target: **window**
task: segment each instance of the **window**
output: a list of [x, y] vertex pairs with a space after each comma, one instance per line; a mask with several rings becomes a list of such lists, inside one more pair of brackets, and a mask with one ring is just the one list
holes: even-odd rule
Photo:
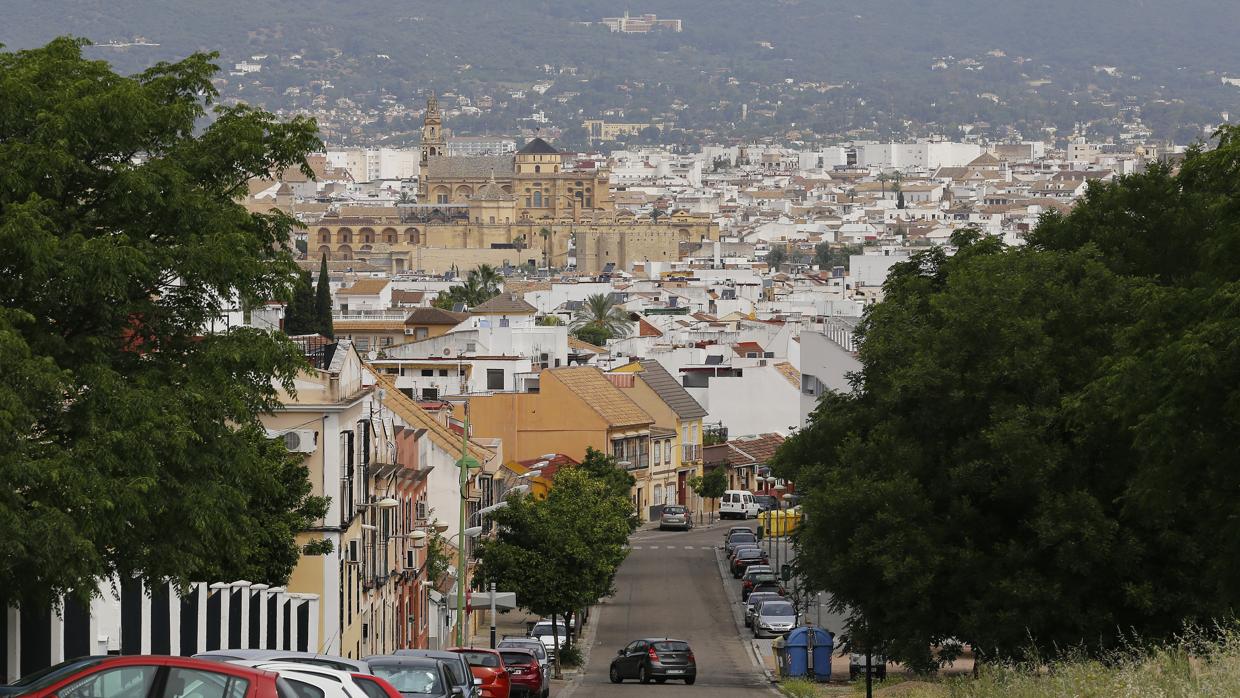
[[502, 391], [505, 387], [505, 377], [503, 369], [487, 369], [487, 389]]
[[429, 331], [427, 327], [415, 327], [414, 334], [415, 340], [427, 339]]
[[533, 207], [543, 207], [543, 196], [540, 191], [536, 191], [533, 195]]
[[56, 692], [60, 698], [147, 698], [158, 670], [155, 666], [140, 665], [138, 666], [126, 666], [103, 670], [87, 676]]
[[466, 353], [472, 353], [476, 352], [476, 344], [473, 342], [468, 342], [465, 349]]
[[244, 698], [248, 688], [248, 681], [242, 678], [214, 672], [173, 667], [170, 669], [163, 694], [163, 698]]
[[426, 377], [434, 377], [434, 369], [421, 369], [421, 376]]
[[437, 194], [436, 199], [436, 203], [441, 204], [445, 204], [449, 203], [449, 195], [445, 193], [440, 193], [442, 194]]
[[447, 377], [448, 375], [448, 370], [446, 369], [439, 369], [439, 374], [437, 374], [441, 377]]
[[429, 401], [433, 401], [438, 400], [438, 388], [422, 388], [422, 400]]
[[381, 339], [381, 346], [386, 347], [392, 346], [393, 342], [393, 338], [390, 336], [383, 336]]
[[[657, 464], [662, 462], [663, 445], [663, 441], [654, 441], [654, 462]], [[656, 486], [656, 492], [660, 489]], [[655, 499], [658, 499], [657, 494]]]

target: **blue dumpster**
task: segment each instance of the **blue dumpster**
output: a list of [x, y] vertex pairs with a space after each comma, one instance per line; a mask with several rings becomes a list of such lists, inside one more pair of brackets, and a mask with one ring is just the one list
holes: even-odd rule
[[792, 677], [810, 677], [818, 681], [829, 681], [831, 674], [831, 657], [833, 650], [833, 635], [822, 628], [808, 627], [797, 627], [788, 633], [786, 645], [786, 651], [788, 659], [788, 675]]

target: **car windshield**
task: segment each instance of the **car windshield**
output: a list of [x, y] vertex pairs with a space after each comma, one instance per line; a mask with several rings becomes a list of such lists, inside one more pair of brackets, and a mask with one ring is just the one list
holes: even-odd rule
[[[553, 633], [553, 628], [552, 623], [537, 623], [534, 627], [531, 633], [533, 636], [552, 635]], [[564, 637], [565, 633], [563, 626], [559, 626], [554, 633]]]
[[461, 651], [460, 654], [464, 655], [471, 666], [476, 666], [490, 668], [497, 668], [501, 666], [501, 661], [499, 657], [488, 652], [470, 651]]
[[529, 654], [518, 652], [500, 652], [504, 665], [527, 665], [536, 663], [536, 658]]
[[762, 604], [760, 610], [760, 614], [764, 616], [791, 616], [795, 614], [791, 603], [785, 602], [767, 602]]
[[748, 602], [750, 606], [756, 606], [765, 601], [778, 597], [779, 595], [773, 592], [761, 592], [759, 593], [751, 593]]
[[445, 691], [435, 666], [399, 665], [391, 665], [371, 665], [374, 675], [386, 680], [398, 691], [404, 694], [415, 694], [430, 695], [441, 694]]

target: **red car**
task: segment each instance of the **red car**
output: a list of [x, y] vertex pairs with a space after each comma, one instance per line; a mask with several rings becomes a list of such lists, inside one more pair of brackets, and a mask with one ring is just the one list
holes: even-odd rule
[[543, 698], [543, 678], [541, 665], [533, 650], [511, 647], [499, 649], [503, 663], [510, 674], [511, 690], [513, 698]]
[[511, 692], [511, 677], [505, 666], [502, 656], [498, 650], [472, 648], [451, 648], [450, 651], [465, 655], [474, 677], [480, 679], [483, 698], [510, 698]]
[[233, 664], [179, 657], [133, 655], [83, 657], [58, 664], [30, 675], [4, 688], [4, 694], [26, 698], [177, 698], [193, 695], [217, 695], [232, 698], [298, 698], [294, 687], [277, 687], [278, 674]]

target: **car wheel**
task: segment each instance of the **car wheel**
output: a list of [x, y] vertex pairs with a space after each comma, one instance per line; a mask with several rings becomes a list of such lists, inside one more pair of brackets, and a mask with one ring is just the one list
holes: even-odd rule
[[693, 685], [695, 682], [695, 677], [686, 677], [685, 680], [686, 685]]
[[623, 679], [622, 679], [616, 666], [612, 665], [609, 672], [609, 677], [611, 682], [617, 684], [621, 683]]
[[639, 668], [638, 678], [639, 682], [643, 684], [649, 684], [651, 680], [646, 667], [644, 664]]

